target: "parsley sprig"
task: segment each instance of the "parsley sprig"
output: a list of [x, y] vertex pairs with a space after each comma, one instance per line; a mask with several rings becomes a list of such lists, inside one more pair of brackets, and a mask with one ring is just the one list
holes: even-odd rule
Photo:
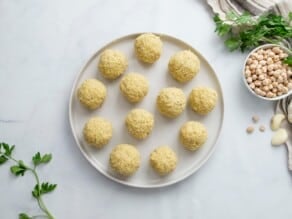
[[[216, 25], [215, 33], [216, 31], [219, 36], [225, 37], [225, 45], [232, 51], [239, 49], [243, 51], [252, 49], [262, 44], [269, 43], [279, 44], [282, 40], [291, 40], [292, 36], [292, 12], [290, 12], [288, 17], [286, 20], [284, 17], [270, 13], [265, 13], [258, 17], [254, 17], [247, 12], [245, 12], [241, 15], [236, 14], [236, 13], [232, 11], [227, 14], [224, 20], [220, 18], [218, 14], [215, 15], [213, 19]], [[292, 66], [292, 56], [288, 56], [283, 62], [291, 66]]]
[[43, 164], [49, 163], [52, 159], [52, 154], [46, 154], [42, 155], [38, 152], [32, 157], [32, 161], [33, 165], [31, 166], [25, 164], [22, 160], [18, 160], [13, 157], [12, 154], [15, 148], [14, 144], [13, 147], [6, 143], [0, 143], [0, 165], [2, 165], [9, 160], [16, 164], [10, 167], [10, 172], [16, 176], [23, 176], [27, 172], [31, 172], [34, 177], [36, 181], [36, 185], [34, 187], [32, 192], [32, 196], [37, 200], [38, 205], [40, 209], [43, 213], [43, 215], [29, 216], [25, 213], [19, 213], [19, 219], [32, 219], [40, 217], [45, 217], [49, 219], [54, 219], [53, 215], [50, 212], [46, 206], [42, 198], [43, 195], [54, 191], [57, 186], [56, 184], [50, 184], [49, 182], [45, 182], [41, 183], [37, 171], [37, 167]]

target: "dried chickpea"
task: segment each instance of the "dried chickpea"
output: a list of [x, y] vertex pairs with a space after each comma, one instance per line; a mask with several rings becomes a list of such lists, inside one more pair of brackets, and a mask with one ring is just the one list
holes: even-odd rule
[[267, 71], [272, 71], [274, 68], [274, 64], [269, 64], [267, 68], [269, 70]]
[[266, 96], [270, 98], [274, 97], [273, 96], [273, 93], [272, 92], [268, 92]]
[[260, 95], [265, 97], [266, 96], [266, 92], [262, 91], [261, 91]]
[[261, 90], [259, 88], [255, 88], [255, 90], [254, 90], [256, 94], [259, 94], [260, 96]]
[[260, 55], [260, 53], [257, 57], [257, 58], [259, 61], [263, 60], [263, 55]]
[[279, 47], [273, 47], [272, 50], [274, 53], [279, 54], [281, 51]]
[[258, 79], [262, 81], [263, 79], [264, 81], [265, 77], [263, 74], [260, 74], [258, 78]]
[[249, 85], [251, 89], [255, 89], [255, 85], [256, 84], [253, 83], [249, 84]]
[[279, 55], [274, 55], [273, 59], [275, 63], [276, 62], [280, 60], [280, 59]]
[[258, 80], [257, 79], [254, 83], [256, 87], [257, 87], [261, 86], [262, 82]]
[[282, 59], [286, 58], [288, 55], [289, 54], [283, 53], [279, 55], [279, 58]]
[[256, 65], [255, 64], [251, 64], [250, 67], [250, 69], [256, 69]]
[[249, 135], [250, 134], [254, 131], [254, 127], [250, 126], [248, 127], [247, 127], [246, 131]]
[[277, 93], [278, 89], [274, 87], [272, 90], [273, 93]]
[[248, 58], [247, 63], [248, 65], [252, 63], [253, 60], [250, 58]]
[[269, 92], [269, 87], [268, 86], [264, 86], [262, 89], [267, 92], [268, 90]]
[[277, 79], [278, 84], [279, 83], [282, 83], [284, 80], [282, 76], [279, 76]]
[[270, 80], [266, 78], [266, 79], [263, 80], [262, 84], [265, 85], [265, 86], [270, 84]]
[[282, 91], [284, 95], [285, 94], [289, 92], [287, 91], [289, 91], [287, 87], [283, 87]]
[[256, 75], [260, 75], [262, 73], [261, 69], [256, 69], [255, 71]]

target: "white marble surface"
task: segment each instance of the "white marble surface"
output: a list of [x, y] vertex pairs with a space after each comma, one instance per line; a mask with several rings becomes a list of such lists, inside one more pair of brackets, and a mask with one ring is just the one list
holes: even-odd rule
[[[52, 194], [45, 197], [47, 204], [57, 219], [68, 218], [81, 218], [85, 219], [100, 218], [104, 219], [127, 218], [158, 218], [162, 219], [179, 218], [195, 219], [216, 218], [268, 218], [290, 219], [292, 215], [292, 176], [287, 170], [287, 156], [285, 147], [270, 147], [271, 132], [260, 133], [256, 131], [251, 137], [246, 135], [245, 128], [251, 123], [250, 119], [253, 114], [259, 114], [261, 118], [260, 123], [267, 126], [273, 110], [271, 104], [257, 99], [248, 93], [241, 80], [240, 71], [245, 55], [238, 52], [230, 53], [225, 49], [222, 42], [214, 33], [214, 28], [209, 9], [203, 1], [189, 0], [154, 0], [142, 1], [126, 0], [122, 1], [106, 0], [77, 1], [61, 0], [42, 1], [36, 0], [1, 0], [0, 5], [0, 128], [1, 140], [17, 145], [15, 156], [27, 160], [37, 151], [54, 153], [54, 160], [49, 166], [42, 168], [41, 175], [47, 180], [58, 183], [58, 189]], [[68, 120], [68, 103], [71, 86], [76, 75], [90, 56], [102, 45], [120, 36], [135, 32], [162, 32], [178, 37], [193, 45], [208, 59], [216, 70], [222, 84], [225, 100], [225, 119], [222, 132], [217, 149], [209, 161], [195, 174], [179, 184], [162, 189], [144, 190], [129, 188], [110, 181], [96, 171], [82, 156], [73, 139]], [[35, 201], [31, 197], [30, 192], [33, 182], [30, 176], [17, 179], [10, 174], [7, 165], [0, 168], [0, 218], [7, 219], [17, 218], [17, 213], [24, 211], [31, 213], [37, 210]]]

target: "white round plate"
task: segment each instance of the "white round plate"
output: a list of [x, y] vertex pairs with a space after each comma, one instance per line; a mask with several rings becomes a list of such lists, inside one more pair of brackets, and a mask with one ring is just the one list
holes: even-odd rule
[[[159, 60], [152, 65], [140, 63], [135, 56], [134, 49], [134, 40], [140, 33], [126, 36], [113, 41], [102, 48], [93, 55], [78, 75], [73, 85], [69, 107], [69, 114], [72, 131], [77, 144], [83, 154], [92, 165], [102, 174], [115, 181], [128, 186], [146, 188], [161, 187], [173, 184], [182, 180], [189, 176], [201, 167], [208, 159], [214, 150], [216, 141], [220, 133], [222, 125], [224, 112], [224, 108], [222, 92], [219, 82], [214, 71], [210, 65], [202, 55], [189, 45], [182, 41], [173, 37], [163, 34], [158, 34], [163, 42], [163, 52]], [[98, 71], [97, 66], [100, 54], [106, 48], [117, 49], [123, 52], [128, 58], [129, 66], [125, 74], [129, 72], [138, 72], [144, 75], [150, 81], [150, 88], [148, 94], [141, 103], [135, 104], [128, 103], [119, 91], [119, 82], [121, 78], [114, 81], [108, 81], [103, 78]], [[218, 101], [214, 110], [206, 116], [200, 116], [195, 113], [187, 106], [185, 111], [178, 117], [174, 119], [168, 119], [159, 114], [156, 108], [156, 98], [161, 88], [174, 86], [183, 89], [187, 97], [192, 88], [200, 85], [208, 86], [216, 90], [218, 94]], [[123, 143], [135, 145], [141, 154], [141, 165], [138, 171], [131, 177], [124, 179], [113, 173], [108, 164], [109, 155], [111, 151], [116, 145]], [[201, 62], [201, 68], [199, 73], [193, 80], [186, 84], [181, 84], [173, 80], [168, 72], [168, 62], [171, 56], [181, 50], [191, 50], [198, 56]], [[113, 137], [109, 143], [102, 149], [98, 150], [88, 145], [83, 138], [82, 131], [85, 123], [93, 116], [101, 116], [111, 121], [114, 129]], [[80, 104], [76, 95], [78, 88], [84, 80], [90, 78], [96, 78], [102, 81], [106, 85], [108, 93], [102, 108], [93, 111], [89, 111]], [[147, 139], [140, 141], [133, 138], [128, 134], [124, 124], [124, 120], [128, 112], [135, 108], [143, 108], [154, 114], [155, 118], [155, 125], [151, 134]], [[207, 127], [208, 133], [208, 139], [204, 146], [195, 152], [188, 151], [179, 143], [178, 133], [181, 125], [190, 120], [195, 120], [201, 122]], [[161, 145], [168, 145], [176, 152], [179, 160], [176, 170], [167, 176], [162, 177], [156, 174], [151, 168], [149, 164], [149, 156], [152, 150]]]

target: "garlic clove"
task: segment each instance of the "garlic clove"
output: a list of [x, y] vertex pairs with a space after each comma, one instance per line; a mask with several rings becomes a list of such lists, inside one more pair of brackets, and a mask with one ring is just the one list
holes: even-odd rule
[[287, 109], [288, 113], [288, 120], [291, 124], [292, 122], [292, 100], [289, 104]]
[[278, 130], [280, 127], [282, 122], [285, 118], [285, 115], [283, 114], [276, 114], [272, 117], [271, 124], [271, 129], [274, 131]]
[[280, 128], [282, 129], [278, 129], [275, 133], [272, 138], [272, 141], [271, 142], [273, 146], [276, 146], [281, 145], [287, 141], [288, 139], [288, 134], [286, 130], [287, 129]]

